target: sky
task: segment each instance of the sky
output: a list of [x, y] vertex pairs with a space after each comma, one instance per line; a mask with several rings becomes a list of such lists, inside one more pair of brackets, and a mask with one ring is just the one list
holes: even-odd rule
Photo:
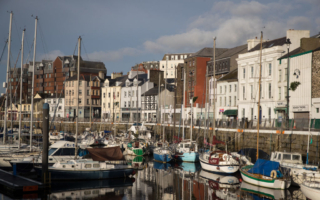
[[[53, 60], [58, 56], [70, 55], [74, 54], [78, 37], [82, 37], [81, 57], [85, 60], [104, 62], [109, 76], [113, 72], [122, 72], [127, 73], [133, 65], [145, 61], [152, 61], [161, 60], [165, 53], [193, 53], [205, 47], [213, 47], [213, 37], [217, 37], [217, 47], [228, 48], [244, 44], [249, 39], [260, 36], [260, 32], [264, 31], [264, 39], [273, 39], [285, 36], [287, 29], [310, 30], [311, 36], [320, 32], [320, 0], [263, 0], [259, 1], [195, 0], [139, 0], [131, 1], [120, 0], [116, 1], [104, 0], [98, 1], [70, 0], [66, 1], [20, 0], [11, 1], [0, 0], [0, 52], [1, 54], [9, 34], [9, 25], [10, 11], [14, 12], [13, 17], [10, 62], [12, 68], [21, 66], [21, 62], [18, 56], [21, 46], [22, 30], [26, 29], [25, 38], [24, 63], [32, 61], [33, 53], [32, 45], [34, 37], [35, 15], [39, 18], [37, 31], [36, 60], [49, 59]], [[6, 46], [0, 64], [0, 81], [5, 82], [8, 51]], [[4, 89], [0, 87], [0, 92], [4, 93]]]

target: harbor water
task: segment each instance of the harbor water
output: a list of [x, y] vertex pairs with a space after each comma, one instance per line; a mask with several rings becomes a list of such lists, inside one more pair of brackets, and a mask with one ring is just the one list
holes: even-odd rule
[[[216, 174], [201, 170], [200, 163], [189, 163], [185, 162], [179, 163], [161, 163], [154, 161], [151, 156], [144, 157], [138, 156], [128, 162], [138, 171], [132, 178], [82, 181], [60, 181], [51, 183], [51, 188], [47, 193], [35, 194], [28, 194], [21, 197], [25, 199], [51, 199], [55, 200], [98, 199], [127, 200], [193, 200], [203, 200], [207, 199], [211, 200], [220, 199], [237, 200], [244, 199], [248, 200], [253, 199], [299, 199], [304, 200], [306, 198], [298, 187], [292, 187], [288, 190], [275, 190], [264, 188], [260, 188], [242, 181], [240, 174], [226, 175]], [[11, 194], [7, 192], [3, 192], [0, 199], [13, 199]]]

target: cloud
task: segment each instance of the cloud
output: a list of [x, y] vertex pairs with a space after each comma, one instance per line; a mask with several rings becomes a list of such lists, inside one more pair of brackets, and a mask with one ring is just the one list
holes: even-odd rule
[[301, 16], [296, 16], [294, 17], [293, 17], [289, 19], [287, 24], [290, 29], [294, 29], [309, 30], [313, 28], [311, 21], [307, 17]]
[[136, 56], [140, 54], [141, 54], [141, 50], [135, 48], [127, 47], [114, 51], [110, 51], [104, 52], [106, 51], [100, 51], [98, 52], [96, 51], [88, 54], [89, 60], [102, 61], [114, 61], [121, 60], [123, 57], [128, 56]]
[[[37, 60], [54, 60], [59, 56], [64, 56], [64, 53], [62, 51], [58, 50], [55, 50], [51, 51], [46, 54], [40, 54], [38, 59], [37, 57]], [[30, 61], [30, 58], [29, 59]]]

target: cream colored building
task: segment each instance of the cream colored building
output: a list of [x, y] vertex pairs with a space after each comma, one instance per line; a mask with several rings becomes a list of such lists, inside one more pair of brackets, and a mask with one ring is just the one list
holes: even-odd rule
[[111, 76], [111, 79], [106, 79], [104, 82], [103, 86], [101, 88], [101, 92], [102, 96], [101, 98], [102, 104], [101, 113], [102, 111], [101, 119], [105, 121], [116, 121], [120, 120], [120, 115], [121, 111], [120, 107], [121, 93], [121, 86], [124, 82], [126, 80], [127, 76], [122, 76], [114, 78], [115, 77]]
[[[101, 84], [104, 80], [104, 74], [99, 72], [99, 76], [81, 75], [80, 74], [79, 91], [79, 118], [90, 118], [90, 106], [91, 108], [92, 118], [99, 118], [100, 120], [101, 114]], [[77, 104], [77, 100], [78, 92], [76, 88], [76, 84], [78, 84], [77, 75], [76, 75], [66, 80], [65, 85], [65, 117], [70, 118], [74, 118], [76, 110]]]

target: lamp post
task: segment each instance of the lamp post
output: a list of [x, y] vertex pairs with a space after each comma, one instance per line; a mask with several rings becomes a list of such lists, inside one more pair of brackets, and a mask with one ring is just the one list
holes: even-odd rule
[[291, 43], [289, 37], [286, 41], [287, 50], [288, 54], [286, 55], [288, 55], [287, 60], [287, 96], [286, 94], [287, 102], [287, 108], [286, 119], [288, 130], [289, 128], [289, 71], [290, 73], [289, 66], [289, 48]]

